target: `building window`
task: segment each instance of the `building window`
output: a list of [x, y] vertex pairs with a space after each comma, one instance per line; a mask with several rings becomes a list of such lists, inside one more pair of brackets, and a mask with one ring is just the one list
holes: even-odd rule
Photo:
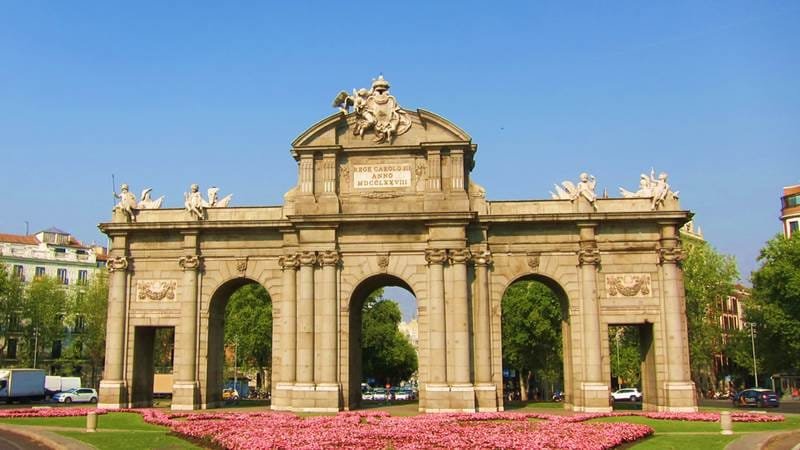
[[81, 284], [86, 284], [88, 277], [88, 271], [86, 270], [79, 270], [78, 273], [78, 283]]
[[17, 340], [12, 338], [8, 340], [6, 352], [6, 357], [9, 359], [16, 359], [17, 357]]
[[14, 265], [13, 268], [13, 274], [20, 280], [24, 282], [25, 281], [24, 270], [24, 266], [20, 265]]
[[785, 208], [789, 208], [793, 207], [800, 206], [800, 194], [795, 194], [785, 198]]
[[77, 315], [75, 321], [75, 327], [74, 332], [79, 333], [84, 331], [85, 327], [85, 318], [81, 315]]
[[35, 269], [35, 275], [37, 278], [44, 277], [46, 272], [46, 271], [45, 267], [37, 266]]
[[20, 331], [21, 328], [19, 316], [17, 312], [10, 312], [8, 318], [8, 330], [13, 332]]
[[57, 340], [53, 342], [53, 344], [51, 354], [51, 358], [53, 359], [57, 359], [61, 357], [62, 349], [62, 344], [60, 340]]
[[55, 257], [59, 258], [63, 258], [66, 254], [66, 249], [64, 248], [55, 248], [54, 251]]
[[789, 224], [789, 237], [791, 237], [793, 233], [798, 232], [800, 229], [800, 221], [794, 220], [796, 221], [790, 221]]
[[57, 278], [60, 280], [62, 284], [69, 284], [69, 281], [67, 277], [67, 269], [63, 268], [59, 268], [58, 270], [57, 268]]

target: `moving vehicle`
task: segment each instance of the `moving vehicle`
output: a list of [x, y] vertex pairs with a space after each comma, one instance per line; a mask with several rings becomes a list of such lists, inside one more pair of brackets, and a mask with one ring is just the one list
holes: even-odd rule
[[63, 403], [82, 402], [97, 403], [98, 396], [96, 390], [91, 388], [75, 388], [67, 391], [56, 393], [52, 398], [53, 401]]
[[625, 401], [627, 400], [633, 402], [642, 400], [642, 393], [636, 388], [622, 388], [612, 393], [611, 396], [614, 401]]
[[50, 397], [59, 392], [62, 392], [81, 387], [81, 381], [80, 377], [46, 376], [44, 385], [45, 391], [45, 396]]
[[15, 369], [0, 370], [0, 401], [4, 401], [8, 403], [15, 401], [43, 400], [45, 396], [45, 374], [44, 370], [36, 369]]
[[224, 388], [222, 394], [222, 399], [225, 401], [231, 401], [235, 402], [239, 400], [239, 394], [237, 390], [232, 388]]
[[743, 390], [733, 396], [732, 403], [734, 407], [779, 407], [779, 400], [778, 396], [775, 392], [768, 389], [756, 388], [752, 388]]

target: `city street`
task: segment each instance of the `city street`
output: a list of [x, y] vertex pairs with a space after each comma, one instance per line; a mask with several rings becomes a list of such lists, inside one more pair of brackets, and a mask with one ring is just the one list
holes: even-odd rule
[[734, 408], [732, 404], [731, 400], [716, 400], [702, 399], [698, 402], [700, 407], [709, 407], [730, 409], [732, 411], [758, 411], [783, 413], [792, 414], [796, 414], [800, 413], [800, 401], [796, 400], [784, 401], [781, 402], [779, 408]]

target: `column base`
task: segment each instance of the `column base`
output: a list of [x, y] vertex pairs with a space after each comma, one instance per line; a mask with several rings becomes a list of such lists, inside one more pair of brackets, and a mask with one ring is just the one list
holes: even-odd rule
[[97, 407], [103, 409], [116, 409], [127, 408], [127, 387], [125, 381], [115, 380], [101, 380], [99, 390], [99, 399]]
[[441, 384], [427, 384], [424, 389], [426, 394], [425, 399], [425, 405], [420, 406], [421, 411], [434, 413], [441, 412], [447, 413], [452, 412], [476, 412], [476, 400], [475, 387], [471, 384], [455, 384], [451, 385]]
[[477, 412], [498, 412], [498, 406], [497, 387], [493, 384], [478, 384], [474, 386], [475, 397], [477, 405]]
[[688, 381], [686, 382], [664, 382], [663, 386], [664, 396], [664, 400], [658, 408], [659, 412], [697, 412], [698, 408], [696, 403], [695, 392], [695, 386], [693, 382]]
[[318, 384], [308, 383], [279, 383], [274, 390], [274, 395], [271, 409], [283, 411], [320, 413], [325, 412], [338, 412], [341, 410], [340, 401], [340, 385], [333, 383], [322, 383]]
[[611, 412], [613, 408], [610, 403], [610, 393], [608, 385], [603, 383], [587, 382], [582, 382], [576, 394], [578, 398], [573, 407], [573, 411], [594, 413], [597, 412]]
[[173, 394], [171, 406], [171, 410], [183, 411], [188, 410], [194, 410], [199, 409], [199, 389], [197, 383], [192, 381], [187, 382], [175, 382], [173, 385]]

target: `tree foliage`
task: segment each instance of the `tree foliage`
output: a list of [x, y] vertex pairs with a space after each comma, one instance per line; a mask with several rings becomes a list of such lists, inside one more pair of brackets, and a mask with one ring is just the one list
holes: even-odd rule
[[9, 339], [15, 336], [21, 315], [24, 289], [22, 283], [19, 278], [12, 275], [2, 263], [0, 263], [0, 366], [5, 356]]
[[225, 309], [225, 342], [229, 347], [236, 346], [237, 366], [247, 368], [256, 368], [259, 372], [271, 369], [272, 347], [272, 303], [269, 294], [260, 284], [253, 283], [242, 287], [232, 294]]
[[371, 294], [364, 303], [362, 310], [361, 346], [362, 352], [362, 369], [365, 376], [373, 377], [381, 382], [396, 384], [411, 377], [418, 370], [418, 360], [416, 352], [406, 336], [399, 331], [398, 326], [402, 319], [402, 314], [397, 302], [383, 298], [383, 289], [379, 289]]
[[86, 285], [79, 286], [71, 291], [70, 302], [65, 321], [68, 327], [74, 331], [71, 342], [65, 353], [65, 358], [69, 358], [79, 364], [85, 361], [89, 367], [89, 386], [97, 387], [104, 363], [108, 297], [108, 274], [104, 271], [98, 271]]
[[[755, 341], [760, 373], [770, 374], [797, 371], [800, 366], [800, 233], [795, 233], [790, 240], [781, 235], [770, 240], [762, 250], [758, 259], [762, 266], [752, 274], [753, 289], [751, 299], [746, 310], [746, 320], [755, 324]], [[742, 367], [752, 367], [751, 343], [749, 330], [743, 330], [734, 342], [733, 358]]]
[[682, 264], [684, 279], [690, 360], [692, 378], [696, 385], [704, 390], [716, 384], [718, 376], [714, 371], [714, 355], [723, 352], [722, 331], [720, 324], [721, 310], [721, 302], [732, 293], [739, 275], [735, 260], [732, 256], [719, 253], [706, 242], [689, 237], [684, 237], [682, 242], [685, 254], [685, 258]]
[[[28, 351], [20, 355], [23, 361], [33, 367], [34, 351], [40, 354], [46, 345], [51, 345], [56, 341], [60, 341], [65, 331], [64, 318], [68, 306], [67, 299], [67, 292], [60, 281], [52, 277], [36, 277], [27, 287], [23, 301], [23, 335], [27, 343]], [[41, 357], [36, 357], [36, 366], [38, 367], [42, 361]]]
[[608, 335], [610, 344], [611, 376], [617, 379], [618, 387], [637, 387], [641, 386], [641, 365], [640, 334], [638, 326], [609, 326]]
[[538, 281], [521, 281], [510, 285], [502, 300], [502, 346], [503, 366], [526, 376], [521, 379], [523, 397], [525, 401], [528, 381], [527, 374], [533, 374], [541, 379], [556, 381], [563, 379], [562, 339], [561, 334], [562, 312], [559, 300], [548, 287]]

